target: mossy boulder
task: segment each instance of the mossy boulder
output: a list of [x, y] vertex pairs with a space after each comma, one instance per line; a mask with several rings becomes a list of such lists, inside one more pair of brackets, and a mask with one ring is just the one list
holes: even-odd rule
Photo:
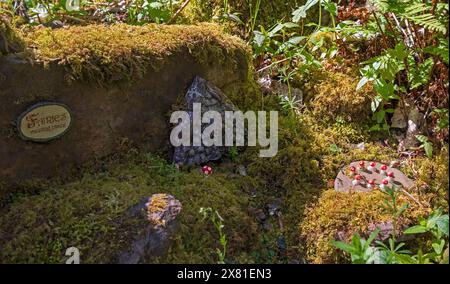
[[[206, 24], [187, 26], [150, 25], [139, 27], [121, 24], [112, 26], [96, 25], [58, 29], [36, 28], [23, 31], [23, 36], [33, 57], [27, 58], [13, 54], [0, 57], [0, 157], [0, 176], [5, 183], [17, 182], [34, 177], [50, 177], [58, 175], [87, 161], [98, 159], [121, 149], [125, 141], [149, 151], [168, 151], [170, 128], [169, 117], [174, 104], [183, 96], [195, 77], [200, 76], [221, 89], [248, 84], [251, 77], [250, 51], [242, 40], [226, 34], [216, 25]], [[33, 104], [50, 100], [66, 105], [72, 113], [72, 126], [64, 136], [43, 145], [23, 140], [19, 137], [16, 124], [17, 118]], [[0, 189], [0, 195], [7, 194]]]
[[[25, 40], [29, 47], [35, 50], [35, 60], [45, 64], [56, 63], [65, 67], [68, 72], [66, 77], [70, 80], [89, 79], [102, 83], [110, 83], [125, 80], [142, 79], [148, 70], [159, 70], [173, 53], [189, 53], [198, 63], [205, 64], [229, 64], [238, 53], [242, 56], [249, 56], [250, 52], [245, 43], [236, 37], [225, 34], [219, 26], [211, 24], [201, 24], [192, 26], [174, 25], [160, 25], [152, 24], [144, 26], [133, 26], [122, 24], [108, 26], [104, 25], [74, 26], [64, 29], [53, 30], [49, 28], [32, 29], [24, 34]], [[249, 67], [239, 66], [245, 73]]]

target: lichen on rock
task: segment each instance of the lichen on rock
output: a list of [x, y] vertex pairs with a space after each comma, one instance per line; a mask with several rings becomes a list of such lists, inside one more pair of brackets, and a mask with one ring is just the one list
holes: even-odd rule
[[177, 216], [180, 212], [182, 208], [181, 203], [176, 199], [172, 196], [167, 194], [153, 194], [146, 205], [147, 213], [147, 218], [152, 225], [156, 227], [165, 227], [171, 222], [175, 220]]

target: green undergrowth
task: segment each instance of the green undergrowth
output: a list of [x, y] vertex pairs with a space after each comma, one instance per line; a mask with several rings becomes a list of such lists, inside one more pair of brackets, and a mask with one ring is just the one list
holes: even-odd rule
[[72, 26], [65, 29], [35, 28], [23, 28], [23, 35], [27, 44], [34, 52], [34, 59], [47, 65], [54, 63], [62, 65], [67, 69], [67, 80], [90, 80], [103, 84], [107, 84], [118, 81], [128, 81], [142, 78], [149, 68], [156, 70], [162, 67], [171, 54], [178, 53], [189, 54], [200, 63], [211, 62], [211, 58], [215, 58], [216, 64], [229, 65], [236, 69], [233, 55], [240, 53], [250, 58], [249, 48], [239, 38], [228, 35], [217, 25], [204, 23], [202, 24], [185, 26], [181, 25], [161, 25], [151, 24], [143, 26], [132, 26], [124, 24], [104, 25]]
[[[45, 182], [36, 187], [29, 183], [20, 194], [8, 199], [1, 210], [0, 262], [64, 262], [64, 250], [72, 245], [81, 249], [81, 262], [114, 262], [118, 252], [128, 244], [143, 221], [127, 217], [126, 211], [140, 200], [154, 193], [171, 193], [184, 205], [180, 216], [181, 228], [176, 235], [167, 255], [153, 261], [157, 263], [217, 263], [215, 251], [220, 246], [215, 228], [206, 221], [202, 221], [198, 210], [202, 207], [211, 207], [218, 211], [224, 219], [229, 248], [227, 263], [281, 263], [291, 260], [302, 260], [313, 263], [348, 262], [346, 258], [335, 251], [330, 243], [339, 234], [346, 238], [356, 232], [363, 232], [372, 224], [387, 221], [389, 216], [382, 210], [383, 198], [380, 193], [354, 194], [337, 193], [332, 189], [335, 176], [340, 168], [359, 160], [373, 160], [389, 164], [393, 160], [400, 162], [399, 169], [416, 182], [410, 193], [422, 204], [417, 204], [407, 196], [402, 196], [400, 200], [410, 203], [411, 207], [404, 216], [403, 224], [412, 224], [438, 206], [448, 208], [448, 148], [436, 149], [433, 159], [420, 156], [413, 158], [402, 157], [395, 149], [379, 141], [388, 135], [369, 132], [370, 113], [366, 112], [366, 99], [357, 103], [359, 110], [346, 117], [338, 118], [343, 111], [338, 104], [347, 104], [346, 99], [340, 100], [340, 96], [351, 97], [353, 85], [350, 75], [328, 73], [319, 79], [317, 86], [311, 86], [306, 110], [300, 115], [282, 108], [277, 96], [263, 96], [251, 77], [246, 83], [230, 86], [223, 91], [240, 110], [279, 110], [279, 152], [274, 158], [259, 158], [259, 146], [240, 149], [233, 155], [229, 155], [220, 163], [213, 165], [214, 174], [206, 177], [199, 173], [199, 168], [183, 168], [179, 171], [169, 163], [152, 155], [135, 152], [123, 159], [107, 161], [101, 169], [85, 167], [81, 174], [71, 180]], [[277, 217], [269, 217], [273, 230], [263, 230], [254, 215], [255, 210], [262, 209], [276, 200], [282, 200], [281, 214]], [[225, 164], [246, 165], [248, 175], [244, 178]], [[280, 255], [276, 244], [281, 235], [287, 243], [286, 255]], [[327, 107], [327, 101], [336, 101], [336, 106], [325, 111], [319, 108]], [[361, 92], [360, 97], [370, 96], [371, 89]], [[334, 115], [317, 115], [321, 112]], [[328, 91], [330, 98], [323, 98]]]
[[[260, 25], [267, 29], [282, 21], [289, 21], [292, 17], [292, 12], [300, 6], [306, 4], [306, 0], [235, 0], [231, 1], [226, 1], [228, 5], [227, 11], [232, 14], [236, 15], [242, 23], [247, 23], [248, 26], [253, 20], [257, 29]], [[202, 21], [210, 21], [221, 16], [221, 14], [224, 10], [224, 0], [193, 0], [186, 8], [183, 12], [180, 21], [188, 23]], [[319, 8], [313, 7], [306, 17], [305, 23], [312, 22], [317, 22], [319, 15]], [[322, 13], [322, 23], [325, 24], [329, 21], [327, 14]], [[260, 3], [259, 9], [256, 8], [259, 1]]]
[[0, 16], [0, 56], [5, 55], [9, 53], [20, 52], [25, 49], [25, 44], [23, 40], [20, 36], [15, 29], [13, 29], [6, 19]]
[[[383, 205], [385, 198], [384, 194], [378, 191], [367, 193], [342, 194], [331, 189], [323, 192], [318, 200], [310, 205], [305, 212], [305, 218], [300, 226], [300, 240], [303, 246], [304, 253], [309, 263], [344, 263], [348, 261], [339, 253], [335, 249], [331, 243], [334, 239], [350, 240], [354, 233], [366, 235], [382, 223], [391, 221], [392, 216], [384, 209]], [[431, 213], [429, 201], [429, 196], [422, 196], [420, 206], [406, 196], [402, 196], [398, 202], [398, 206], [406, 202], [410, 204], [410, 207], [404, 216], [398, 220], [400, 226], [414, 224], [418, 218]]]
[[[300, 115], [295, 115], [280, 108], [276, 98], [255, 96], [253, 104], [248, 104], [246, 98], [239, 101], [244, 108], [274, 110], [280, 111], [279, 122], [279, 150], [276, 157], [267, 159], [257, 159], [258, 149], [249, 149], [241, 155], [241, 159], [247, 162], [250, 175], [259, 181], [261, 191], [264, 197], [260, 199], [260, 204], [267, 204], [273, 198], [283, 199], [282, 220], [284, 224], [283, 233], [288, 245], [288, 258], [317, 263], [337, 263], [349, 261], [336, 251], [330, 243], [339, 231], [346, 237], [351, 237], [354, 232], [365, 233], [368, 226], [389, 220], [389, 215], [383, 210], [384, 197], [381, 193], [359, 194], [351, 195], [333, 191], [334, 180], [339, 169], [355, 161], [366, 160], [389, 164], [393, 161], [400, 162], [399, 169], [415, 182], [415, 186], [409, 191], [415, 199], [421, 201], [421, 206], [414, 200], [405, 195], [401, 197], [401, 201], [409, 202], [410, 206], [402, 221], [404, 225], [413, 225], [419, 217], [426, 216], [434, 208], [448, 208], [448, 150], [446, 146], [436, 152], [432, 160], [420, 155], [414, 158], [405, 158], [399, 154], [394, 147], [387, 146], [382, 140], [392, 141], [388, 134], [369, 131], [371, 121], [370, 98], [374, 95], [370, 86], [356, 93], [356, 80], [354, 75], [327, 71], [305, 86], [307, 93], [307, 109]], [[419, 244], [413, 240], [411, 248], [417, 249]]]

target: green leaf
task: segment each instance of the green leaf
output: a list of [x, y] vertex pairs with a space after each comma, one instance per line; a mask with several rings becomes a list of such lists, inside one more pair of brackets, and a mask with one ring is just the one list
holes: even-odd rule
[[427, 137], [423, 135], [417, 135], [415, 136], [418, 141], [422, 143], [426, 143], [428, 141], [428, 137]]
[[335, 16], [337, 16], [337, 12], [338, 10], [337, 5], [330, 0], [322, 0], [322, 5], [325, 9], [327, 11], [332, 15]]
[[368, 130], [372, 132], [373, 131], [380, 131], [381, 129], [380, 124], [379, 126], [378, 124], [373, 126]]
[[418, 234], [425, 233], [429, 230], [427, 228], [419, 225], [408, 228], [404, 232], [404, 234]]
[[449, 236], [449, 215], [442, 215], [436, 220], [436, 224], [438, 228], [439, 231], [443, 234], [447, 236]]
[[432, 246], [434, 250], [436, 253], [436, 254], [440, 255], [443, 251], [445, 244], [445, 240], [440, 240], [440, 242], [438, 243], [433, 243]]
[[342, 152], [342, 149], [340, 148], [335, 144], [331, 144], [330, 147], [330, 152], [334, 153], [338, 153]]
[[373, 242], [378, 235], [381, 230], [378, 227], [376, 230], [371, 233], [367, 241], [366, 240], [365, 249], [367, 249], [369, 245]]
[[306, 18], [306, 13], [310, 8], [318, 3], [318, 0], [309, 0], [304, 4], [306, 5], [301, 6], [292, 13], [293, 17], [293, 22], [299, 22], [301, 19]]
[[359, 82], [358, 82], [356, 90], [358, 91], [359, 90], [365, 85], [368, 83], [369, 79], [370, 78], [368, 78], [364, 76], [364, 78], [363, 76]]
[[397, 259], [400, 264], [414, 264], [415, 262], [413, 258], [409, 255], [405, 254], [397, 254], [395, 255], [396, 261]]
[[374, 117], [377, 123], [382, 123], [384, 121], [385, 117], [385, 111], [383, 110], [379, 110], [381, 111], [378, 111], [374, 113]]
[[438, 210], [433, 211], [431, 215], [428, 217], [426, 225], [427, 228], [432, 229], [435, 227], [437, 222], [442, 215], [442, 210], [440, 209], [436, 209]]
[[430, 54], [438, 56], [440, 56], [445, 64], [449, 65], [449, 45], [448, 38], [444, 39], [441, 39], [440, 41], [440, 45], [438, 46], [429, 46], [424, 49], [424, 52]]
[[431, 159], [433, 155], [433, 144], [430, 142], [425, 142], [424, 145], [424, 149], [427, 157]]
[[378, 108], [383, 100], [384, 99], [380, 96], [377, 96], [372, 100], [371, 105], [371, 109], [374, 114]]
[[266, 37], [263, 33], [258, 31], [254, 31], [254, 37], [253, 41], [256, 46], [258, 47], [262, 47], [266, 39]]
[[409, 83], [410, 83], [411, 89], [414, 89], [419, 87], [429, 82], [432, 68], [433, 68], [434, 64], [434, 60], [433, 58], [429, 58], [425, 60], [422, 64], [418, 65], [416, 65], [414, 57], [412, 55], [408, 57], [409, 67], [410, 65], [409, 71], [407, 75]]
[[394, 84], [386, 82], [384, 79], [376, 79], [374, 83], [374, 88], [376, 92], [384, 98], [387, 99], [394, 94]]
[[224, 17], [225, 18], [229, 20], [233, 21], [242, 25], [245, 23], [239, 18], [238, 14], [234, 13], [228, 13], [223, 15]]
[[373, 258], [373, 263], [378, 264], [388, 264], [388, 257], [389, 255], [387, 251], [378, 249], [378, 250], [375, 251]]
[[399, 61], [403, 61], [409, 54], [409, 52], [403, 42], [399, 42], [395, 47], [394, 49], [390, 49], [388, 52], [389, 54], [393, 56]]
[[338, 241], [332, 241], [331, 243], [337, 248], [350, 254], [355, 252], [355, 248], [352, 246], [346, 243]]

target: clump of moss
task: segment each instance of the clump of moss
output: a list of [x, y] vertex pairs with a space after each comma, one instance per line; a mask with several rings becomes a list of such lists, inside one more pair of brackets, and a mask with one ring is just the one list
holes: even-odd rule
[[319, 77], [306, 85], [310, 109], [313, 116], [322, 122], [327, 123], [334, 121], [339, 118], [349, 122], [365, 122], [370, 118], [371, 112], [370, 104], [374, 95], [369, 85], [357, 91], [356, 89], [358, 81], [358, 77], [338, 72], [324, 71], [319, 72], [323, 74], [314, 74]]
[[210, 57], [218, 58], [218, 62], [225, 64], [236, 52], [245, 53], [249, 59], [250, 51], [243, 41], [238, 38], [224, 34], [219, 26], [211, 24], [201, 24], [193, 26], [171, 25], [158, 25], [154, 24], [143, 26], [131, 26], [123, 24], [110, 25], [112, 26], [101, 25], [73, 26], [66, 29], [55, 29], [43, 28], [30, 30], [24, 34], [26, 42], [35, 52], [35, 59], [46, 64], [55, 62], [66, 67], [69, 81], [82, 79], [89, 80], [94, 80], [100, 83], [109, 83], [124, 80], [132, 80], [136, 78], [141, 78], [150, 67], [157, 70], [172, 53], [183, 51], [190, 52], [197, 61], [203, 62]]
[[[368, 193], [356, 193], [350, 194], [340, 193], [333, 190], [328, 190], [323, 193], [317, 202], [311, 203], [305, 213], [305, 218], [300, 225], [300, 234], [301, 238], [304, 243], [303, 251], [306, 258], [309, 262], [316, 263], [337, 263], [346, 261], [340, 253], [339, 254], [330, 242], [338, 238], [348, 242], [355, 232], [361, 235], [366, 235], [371, 226], [384, 222], [392, 220], [392, 218], [385, 210], [383, 206], [385, 195], [379, 191]], [[430, 205], [427, 199], [422, 198], [422, 203], [423, 207], [418, 205], [406, 196], [402, 195], [397, 202], [400, 206], [406, 202], [410, 204], [410, 207], [399, 220], [399, 226], [405, 225], [409, 225], [417, 221], [418, 217], [426, 215], [430, 212]]]
[[428, 193], [433, 194], [433, 200], [432, 198], [433, 207], [438, 208], [442, 208], [446, 211], [448, 211], [449, 192], [449, 158], [448, 145], [444, 147], [430, 159], [425, 157], [420, 157], [409, 161], [406, 168], [408, 174], [415, 177], [415, 182], [418, 190]]
[[23, 40], [18, 34], [10, 25], [7, 20], [0, 16], [0, 55], [5, 55], [9, 53], [14, 53], [23, 51], [25, 49], [25, 45]]
[[307, 128], [299, 124], [297, 120], [289, 117], [280, 116], [279, 121], [279, 143], [278, 152], [276, 156], [272, 158], [255, 159], [249, 166], [249, 173], [253, 176], [262, 181], [266, 188], [273, 190], [278, 189], [287, 189], [296, 184], [314, 181], [318, 180], [318, 176], [315, 173], [319, 170], [318, 157], [313, 151], [312, 138]]

